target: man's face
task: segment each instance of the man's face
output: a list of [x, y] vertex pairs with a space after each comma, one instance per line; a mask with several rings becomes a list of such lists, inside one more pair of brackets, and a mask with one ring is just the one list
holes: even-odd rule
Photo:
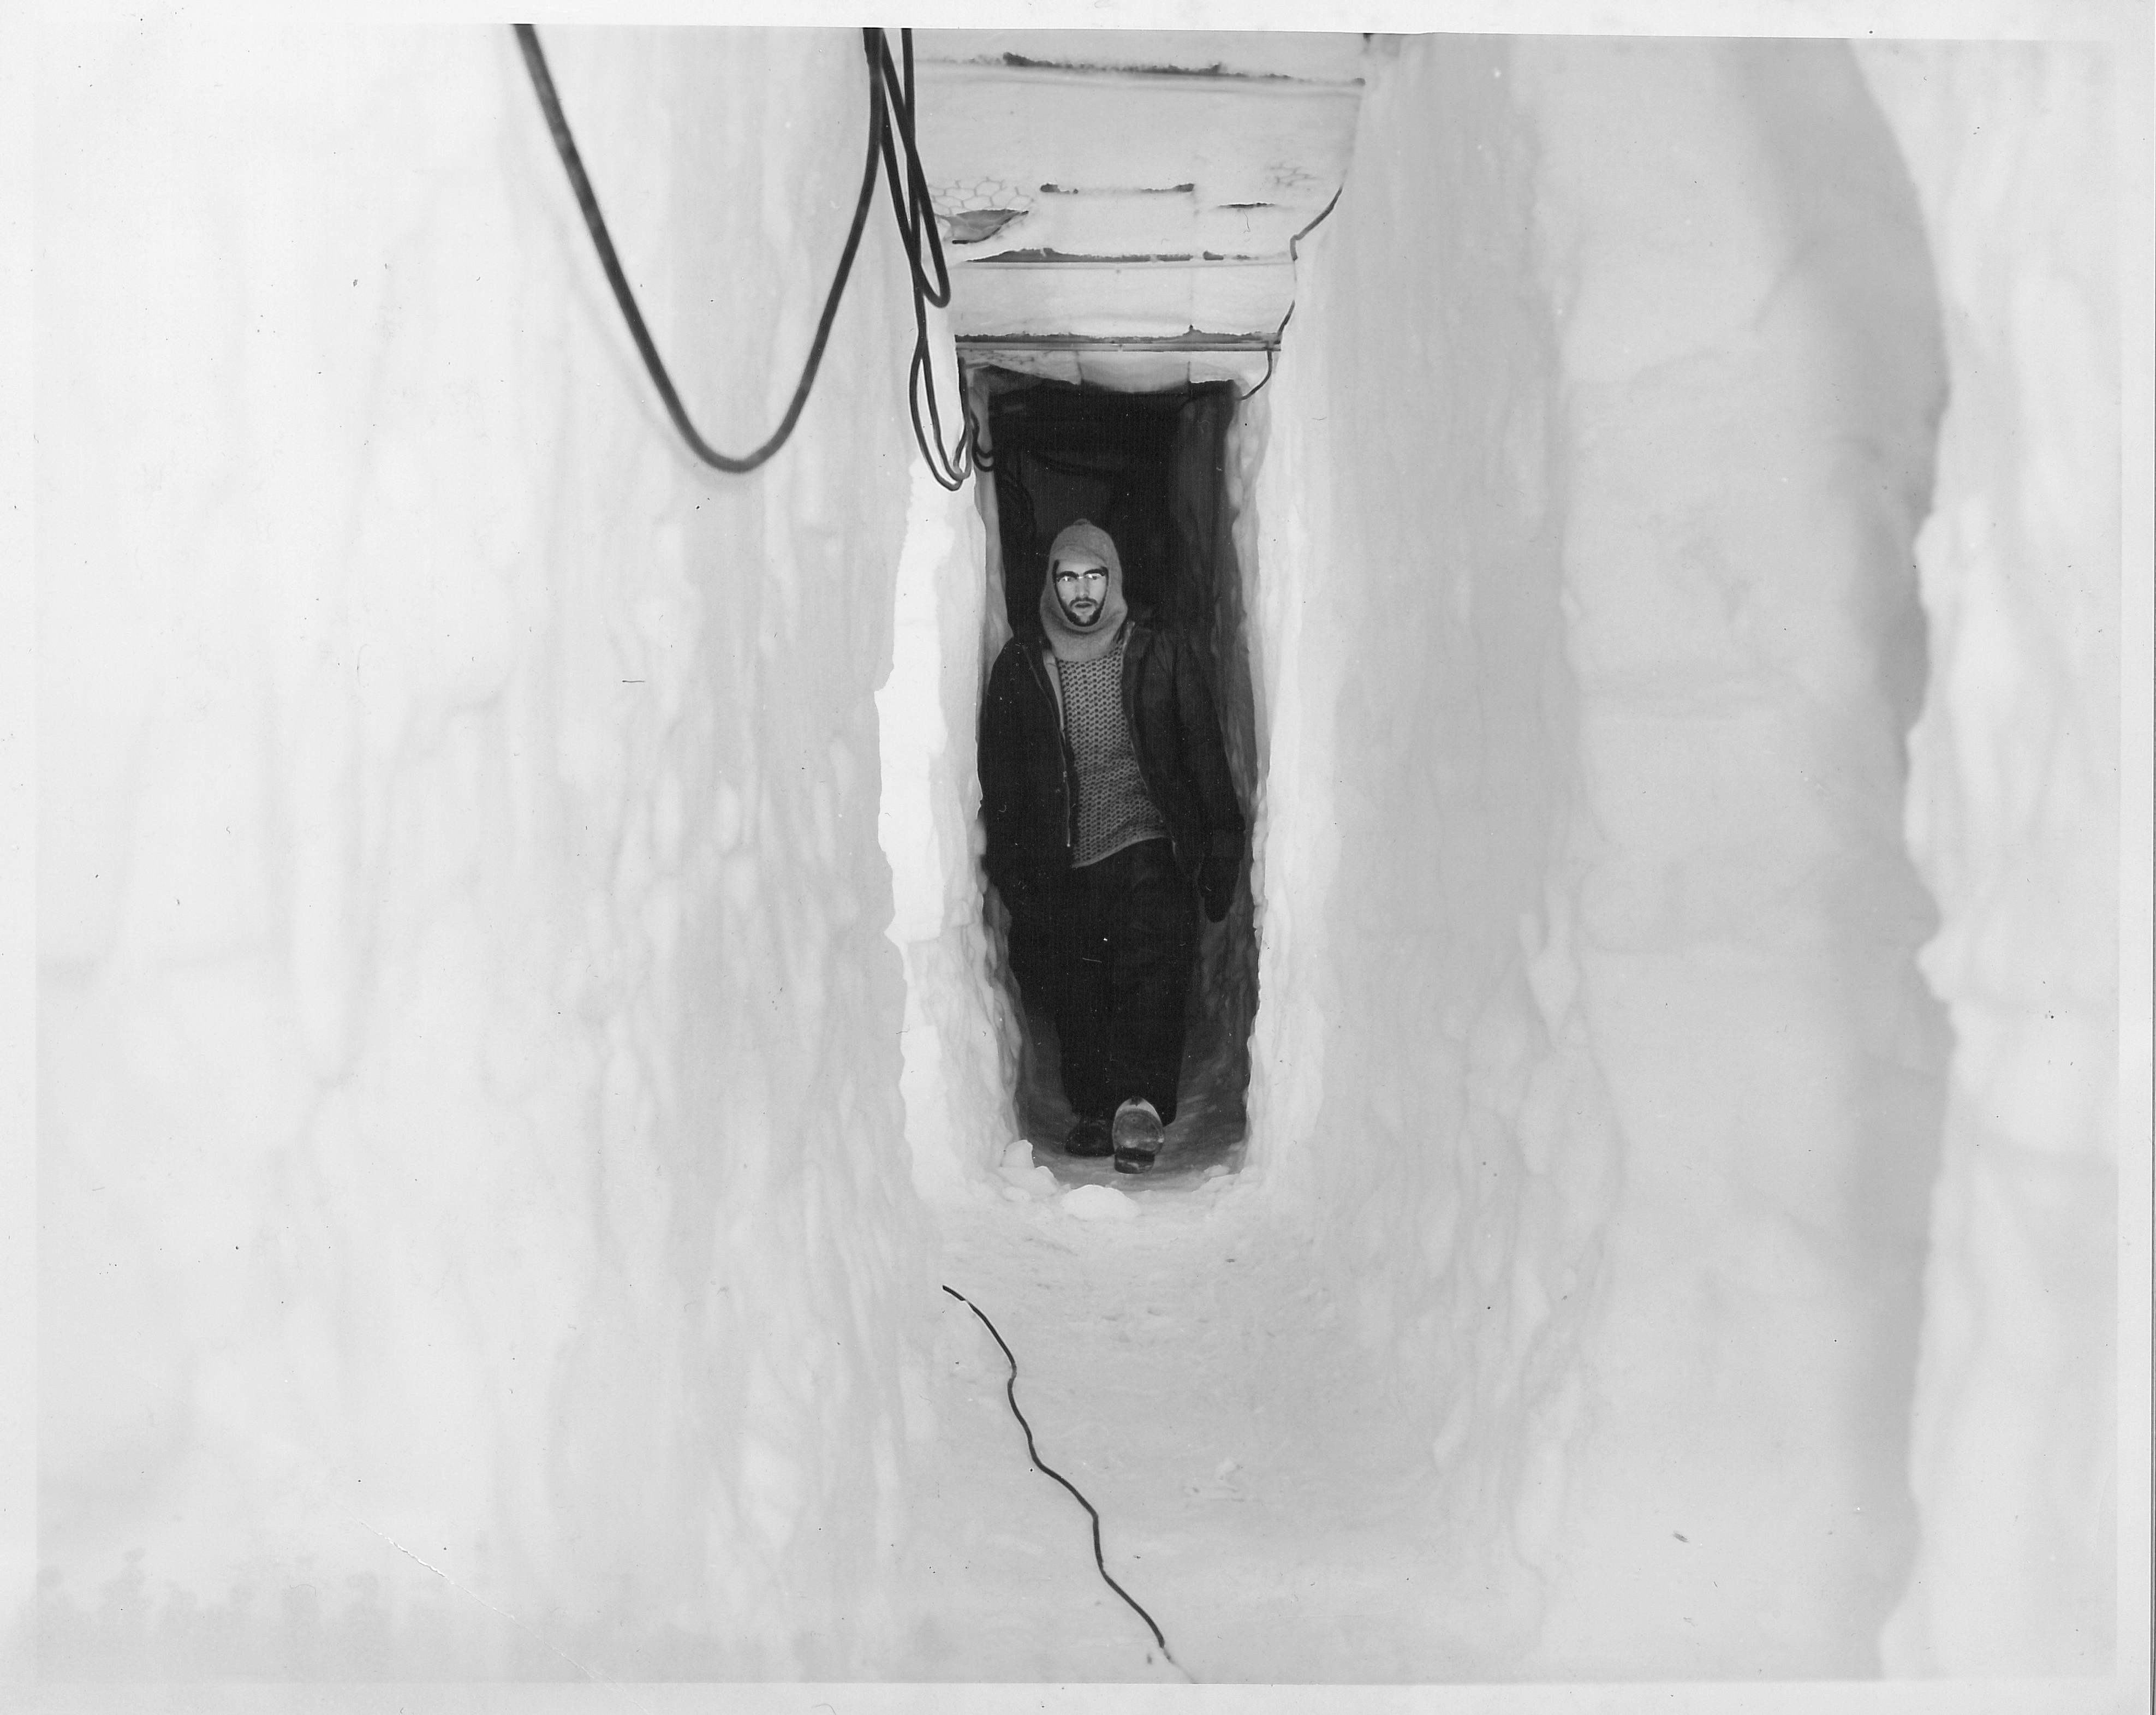
[[1075, 628], [1086, 629], [1097, 621], [1103, 608], [1107, 578], [1106, 567], [1096, 556], [1078, 550], [1057, 561], [1053, 573], [1054, 589], [1063, 613]]

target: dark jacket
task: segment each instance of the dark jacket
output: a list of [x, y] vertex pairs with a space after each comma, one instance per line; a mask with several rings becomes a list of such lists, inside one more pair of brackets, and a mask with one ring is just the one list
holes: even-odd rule
[[[1178, 867], [1199, 888], [1209, 917], [1219, 921], [1233, 897], [1241, 859], [1244, 827], [1213, 702], [1198, 656], [1186, 642], [1134, 615], [1129, 621], [1121, 686], [1123, 708], [1146, 788], [1167, 821]], [[992, 669], [981, 715], [978, 754], [989, 878], [1014, 912], [1036, 906], [1070, 865], [1075, 823], [1075, 762], [1065, 732], [1046, 638], [1035, 628], [1012, 637]]]

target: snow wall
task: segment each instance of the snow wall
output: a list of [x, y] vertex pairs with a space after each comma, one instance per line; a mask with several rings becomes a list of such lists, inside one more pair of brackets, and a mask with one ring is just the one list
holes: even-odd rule
[[[914, 1184], [925, 1198], [962, 1198], [976, 1189], [1019, 1132], [1014, 1109], [1022, 1025], [1002, 971], [1004, 951], [987, 918], [977, 745], [977, 719], [988, 665], [1007, 637], [992, 482], [974, 480], [956, 502], [917, 464], [904, 553], [899, 567], [892, 671], [878, 695], [884, 773], [880, 831], [896, 901], [889, 936], [903, 953], [906, 983], [902, 1086]], [[976, 411], [985, 421], [987, 393], [970, 386]]]
[[[1947, 48], [1866, 47], [1860, 58], [1914, 174], [1938, 275], [1954, 388], [1940, 435], [1938, 490], [1917, 549], [1936, 665], [1912, 744], [1908, 840], [1946, 921], [1922, 965], [1948, 1008], [1956, 1040], [1929, 1262], [1912, 1462], [1923, 1537], [1910, 1589], [1887, 1634], [1887, 1664], [1894, 1672], [2106, 1672], [2115, 1646], [2115, 1519], [2146, 1516], [2146, 1497], [2117, 1493], [2120, 1456], [2146, 1476], [2148, 1444], [2116, 1416], [2120, 1050], [2120, 348], [2118, 208], [2147, 206], [2145, 129], [2132, 187], [2119, 182], [2115, 61], [2099, 46]], [[2146, 996], [2138, 1012], [2134, 1132], [2147, 1139]], [[2127, 857], [2128, 886], [2146, 891], [2146, 864]]]
[[[876, 207], [816, 392], [788, 447], [746, 480], [692, 465], [665, 423], [608, 292], [508, 31], [215, 33], [136, 27], [42, 37], [38, 312], [41, 780], [41, 1653], [48, 1674], [772, 1678], [878, 1671], [891, 1592], [879, 1572], [904, 1530], [903, 1376], [936, 1291], [902, 1131], [903, 983], [879, 820], [879, 687], [892, 662], [894, 597], [978, 525], [919, 475], [901, 392], [912, 319], [887, 208]], [[561, 31], [547, 35], [567, 110], [654, 331], [708, 438], [743, 451], [779, 419], [808, 346], [860, 183], [867, 83], [855, 33]]]
[[[905, 1528], [904, 1412], [934, 1276], [914, 1189], [952, 1193], [1008, 1135], [1009, 1027], [986, 983], [970, 768], [988, 535], [922, 475], [904, 430], [902, 268], [879, 213], [797, 439], [749, 482], [704, 475], [675, 450], [606, 295], [506, 34], [47, 37], [40, 71], [42, 1600], [47, 1671], [370, 1676], [595, 1671], [738, 1678], [878, 1672], [896, 1659], [880, 1570]], [[1411, 40], [1375, 70], [1348, 195], [1310, 239], [1288, 350], [1235, 439], [1235, 531], [1255, 644], [1263, 947], [1250, 1177], [1274, 1209], [1314, 1222], [1369, 1347], [1430, 1433], [1437, 1507], [1499, 1658], [1530, 1674], [1853, 1673], [1896, 1671], [2065, 1670], [2108, 1654], [2103, 1495], [2111, 1214], [2103, 841], [2114, 543], [2082, 442], [2107, 447], [2108, 280], [2082, 195], [2105, 151], [2071, 54], [1866, 55], [1891, 136], [1843, 49]], [[712, 439], [746, 445], [783, 409], [855, 186], [851, 35], [675, 39], [552, 33], [557, 75], [651, 318]]]
[[[2051, 932], [2046, 842], [2083, 840], [2089, 883], [2071, 942], [2010, 968], [2004, 1033], [2041, 1060], [2034, 1008], [2073, 995], [2099, 1035], [2109, 1012], [2105, 750], [2078, 717], [2108, 707], [2105, 680], [2066, 654], [2019, 676], [2054, 749], [2071, 753], [2073, 783], [1994, 807], [1990, 766], [1951, 737], [1966, 718], [1993, 743], [2019, 717], [1979, 675], [1961, 701], [1933, 689], [1912, 783], [1904, 742], [1931, 683], [1912, 542], [1932, 505], [1935, 438], [1949, 382], [1926, 218], [1958, 234], [1943, 290], [1960, 321], [1996, 330], [2020, 268], [2067, 298], [2069, 372], [2046, 377], [2042, 424], [1999, 419], [1966, 326], [1953, 344], [1964, 454], [1948, 482], [2030, 484], [2015, 436], [2056, 434], [2041, 521], [2115, 516], [2116, 490], [2061, 473], [2116, 432], [2115, 401], [2090, 378], [2112, 347], [2071, 281], [2103, 272], [2081, 234], [1994, 223], [1994, 207], [2103, 218], [2075, 177], [2104, 124], [2054, 120], [2046, 154], [2017, 161], [2011, 140], [2051, 90], [2034, 55], [1974, 91], [1994, 126], [1986, 190], [1947, 207], [1968, 122], [1949, 89], [1903, 125], [1928, 153], [1916, 186], [1851, 51], [1839, 44], [1418, 39], [1391, 45], [1374, 69], [1340, 208], [1305, 244], [1299, 302], [1276, 378], [1245, 426], [1265, 440], [1255, 542], [1260, 719], [1270, 744], [1256, 869], [1263, 937], [1251, 1158], [1276, 1196], [1307, 1204], [1362, 1336], [1430, 1432], [1439, 1513], [1463, 1547], [1455, 1597], [1487, 1608], [1492, 1646], [1537, 1676], [1863, 1675], [1881, 1668], [1881, 1632], [1917, 1564], [1923, 1581], [1895, 1621], [1897, 1667], [2067, 1671], [2108, 1660], [2110, 1558], [2087, 1520], [2106, 1481], [2109, 1066], [2082, 1036], [2026, 1097], [2083, 1116], [2074, 1142], [1987, 1186], [2019, 1248], [1993, 1259], [1969, 1214], [1968, 1083], [1998, 1074], [1987, 1043], [1963, 1042], [1928, 1311], [1923, 1276], [1941, 1139], [1966, 928], [1941, 919], [1904, 842], [1905, 804], [1927, 874], [1957, 912], [1984, 896], [2020, 934]], [[1943, 629], [1943, 682], [2030, 597], [1964, 571], [1934, 525], [1923, 591]], [[2118, 563], [2098, 529], [2062, 627], [2092, 660]], [[1974, 1559], [1955, 1544], [2019, 1507], [2023, 1522]], [[1911, 1409], [1921, 1324], [1928, 1342], [1912, 1492]], [[2015, 1647], [1973, 1642], [1992, 1613], [2016, 1612]], [[2045, 1448], [2064, 1422], [2078, 1461], [2058, 1474]], [[2006, 1302], [1995, 1336], [1970, 1331], [1989, 1292]], [[2011, 1397], [1983, 1380], [2010, 1373], [2047, 1387]], [[2017, 1473], [1987, 1497], [1979, 1456]]]

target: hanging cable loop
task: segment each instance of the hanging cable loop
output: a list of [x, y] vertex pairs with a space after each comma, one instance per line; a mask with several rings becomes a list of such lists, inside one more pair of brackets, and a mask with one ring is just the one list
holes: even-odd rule
[[[1240, 402], [1246, 402], [1261, 390], [1271, 380], [1281, 341], [1294, 312], [1295, 304], [1292, 300], [1269, 346], [1265, 374], [1258, 383], [1240, 396]], [[1332, 213], [1345, 187], [1344, 180], [1319, 213], [1292, 236], [1289, 245], [1291, 266], [1299, 261], [1299, 246], [1301, 240]]]
[[[951, 294], [950, 280], [934, 216], [932, 198], [919, 156], [916, 141], [915, 79], [911, 29], [901, 30], [901, 64], [894, 64], [886, 31], [871, 28], [864, 31], [872, 76], [880, 86], [890, 121], [884, 128], [882, 149], [894, 213], [915, 280], [927, 302], [937, 307], [947, 307]], [[933, 284], [921, 264], [924, 253], [934, 262]], [[897, 156], [903, 148], [903, 170]]]
[[993, 468], [980, 449], [980, 429], [960, 375], [962, 430], [955, 449], [946, 449], [927, 318], [928, 309], [948, 307], [952, 284], [916, 136], [916, 90], [911, 30], [901, 29], [900, 55], [895, 59], [883, 28], [863, 29], [870, 79], [869, 135], [861, 183], [849, 234], [806, 361], [786, 413], [770, 439], [741, 458], [720, 452], [706, 441], [688, 415], [636, 302], [580, 156], [533, 25], [513, 25], [535, 92], [619, 308], [667, 413], [689, 449], [706, 465], [730, 474], [746, 474], [763, 464], [791, 437], [810, 393], [862, 239], [881, 165], [908, 269], [916, 336], [906, 375], [908, 408], [916, 442], [937, 482], [955, 492], [974, 471]]
[[975, 470], [992, 468], [978, 452], [979, 429], [962, 388], [960, 403], [963, 424], [955, 451], [946, 449], [927, 319], [927, 309], [948, 307], [952, 286], [934, 212], [932, 197], [919, 155], [916, 131], [916, 93], [911, 30], [900, 30], [900, 56], [895, 60], [886, 30], [865, 27], [862, 33], [879, 118], [879, 136], [891, 204], [908, 265], [914, 302], [916, 340], [907, 377], [908, 406], [916, 439], [937, 482], [955, 492]]
[[718, 451], [705, 440], [688, 416], [636, 303], [567, 123], [534, 27], [527, 23], [513, 26], [533, 85], [617, 303], [651, 379], [675, 426], [690, 450], [706, 465], [733, 475], [754, 470], [784, 445], [797, 424], [819, 370], [865, 228], [874, 192], [881, 136], [880, 124], [871, 123], [860, 189], [846, 243], [827, 296], [814, 341], [787, 412], [772, 436], [749, 454], [737, 458]]

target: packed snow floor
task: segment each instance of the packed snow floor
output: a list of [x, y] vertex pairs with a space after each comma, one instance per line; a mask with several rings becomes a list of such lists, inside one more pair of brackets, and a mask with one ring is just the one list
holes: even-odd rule
[[[1106, 1569], [1154, 1618], [1182, 1670], [1198, 1682], [1396, 1682], [1503, 1675], [1469, 1594], [1440, 1589], [1439, 1522], [1424, 1515], [1430, 1454], [1389, 1399], [1383, 1375], [1342, 1337], [1342, 1317], [1316, 1279], [1306, 1232], [1236, 1175], [1243, 1130], [1240, 1093], [1213, 1044], [1194, 1042], [1178, 1117], [1153, 1173], [1117, 1176], [1108, 1162], [1067, 1158], [1052, 1081], [1032, 1081], [1020, 1109], [1038, 1145], [1014, 1144], [995, 1187], [942, 1210], [947, 1282], [991, 1318], [1018, 1359], [1017, 1396], [1040, 1453], [1099, 1509]], [[911, 1401], [923, 1478], [912, 1499], [919, 1557], [905, 1569], [913, 1648], [897, 1676], [978, 1681], [1177, 1681], [1143, 1621], [1100, 1578], [1084, 1509], [1033, 1465], [1005, 1394], [1009, 1367], [988, 1332], [963, 1303], [944, 1298], [935, 1353], [961, 1405], [938, 1414]]]
[[[1099, 1509], [1107, 1569], [1153, 1617], [1180, 1666], [1198, 1682], [1418, 1682], [1504, 1676], [1471, 1594], [1440, 1587], [1441, 1525], [1415, 1499], [1430, 1488], [1430, 1454], [1388, 1399], [1382, 1376], [1339, 1335], [1342, 1318], [1311, 1275], [1304, 1239], [1229, 1176], [1217, 1173], [1194, 1189], [1173, 1178], [1122, 1182], [1133, 1209], [1120, 1217], [1080, 1214], [1088, 1192], [946, 1210], [947, 1281], [991, 1317], [1018, 1358], [1017, 1396], [1045, 1461], [1066, 1476]], [[1093, 1562], [1088, 1519], [1070, 1494], [1032, 1466], [1004, 1392], [1009, 1368], [989, 1334], [962, 1304], [946, 1298], [936, 1352], [963, 1404], [934, 1425], [916, 1424], [926, 1471], [911, 1502], [925, 1548], [905, 1581], [919, 1608], [911, 1671], [939, 1680], [1092, 1681], [1176, 1680], [1141, 1619], [1104, 1584]]]

